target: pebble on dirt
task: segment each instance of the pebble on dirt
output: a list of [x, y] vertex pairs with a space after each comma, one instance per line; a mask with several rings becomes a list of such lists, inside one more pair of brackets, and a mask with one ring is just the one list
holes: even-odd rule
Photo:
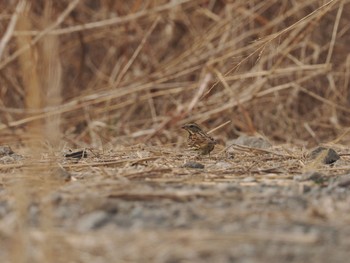
[[202, 164], [197, 162], [189, 161], [190, 162], [186, 162], [183, 166], [183, 168], [187, 168], [198, 169], [204, 169], [205, 166]]
[[319, 146], [311, 151], [309, 155], [309, 156], [311, 159], [315, 159], [321, 156], [321, 153], [324, 157], [322, 161], [325, 164], [332, 164], [336, 162], [336, 161], [340, 159], [340, 157], [336, 151], [334, 149], [321, 146]]

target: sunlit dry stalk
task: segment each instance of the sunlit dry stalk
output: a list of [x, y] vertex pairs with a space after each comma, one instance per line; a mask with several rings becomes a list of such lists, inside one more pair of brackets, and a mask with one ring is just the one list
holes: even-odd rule
[[11, 19], [8, 25], [5, 33], [2, 37], [0, 41], [0, 62], [3, 55], [4, 50], [7, 44], [11, 38], [15, 29], [18, 17], [18, 15], [22, 13], [25, 6], [25, 1], [23, 0], [21, 1], [19, 1], [17, 5], [14, 13], [12, 14]]
[[[59, 38], [56, 36], [48, 35], [43, 38], [41, 46], [42, 51], [42, 55], [41, 72], [43, 88], [45, 92], [44, 96], [46, 97], [44, 107], [56, 107], [61, 105], [62, 101], [62, 67], [59, 54]], [[45, 119], [45, 137], [51, 145], [56, 149], [59, 144], [61, 139], [60, 114], [52, 116]], [[51, 5], [50, 1], [46, 3], [45, 13], [45, 17], [42, 23], [44, 25], [50, 24], [53, 11]]]
[[[18, 36], [16, 40], [17, 40], [17, 45], [19, 50], [25, 47], [30, 46], [30, 48], [26, 49], [19, 57], [19, 63], [23, 86], [25, 94], [25, 107], [30, 110], [31, 109], [41, 109], [42, 105], [42, 92], [40, 79], [38, 69], [38, 60], [39, 60], [37, 47], [30, 44], [32, 40], [32, 36]], [[17, 25], [17, 30], [31, 30], [31, 20], [29, 16], [30, 12], [29, 5], [27, 5], [24, 11], [20, 14]], [[42, 120], [37, 120], [28, 124], [27, 129], [28, 129], [28, 133], [32, 135], [33, 139], [36, 140], [41, 137], [42, 129]]]
[[[25, 48], [18, 58], [20, 74], [25, 95], [25, 107], [28, 109], [40, 109], [42, 106], [42, 99], [41, 84], [38, 72], [38, 54], [37, 47], [30, 45], [32, 38], [31, 36], [19, 36], [16, 38], [17, 42], [17, 49], [19, 50], [29, 46], [29, 48]], [[28, 232], [29, 234], [28, 221], [29, 216], [28, 210], [31, 201], [30, 194], [27, 188], [29, 180], [34, 175], [25, 169], [23, 172], [25, 176], [12, 186], [14, 195], [16, 201], [16, 205], [18, 232], [17, 237], [13, 244], [17, 251], [24, 251], [20, 254], [14, 252], [12, 260], [15, 262], [26, 262], [29, 258], [29, 241]], [[37, 120], [28, 124], [26, 127], [29, 138], [26, 142], [31, 154], [35, 159], [39, 154], [40, 141], [42, 138], [42, 120]], [[32, 26], [32, 22], [30, 18], [30, 5], [25, 5], [23, 12], [19, 13], [19, 18], [16, 26], [18, 30], [31, 30]]]

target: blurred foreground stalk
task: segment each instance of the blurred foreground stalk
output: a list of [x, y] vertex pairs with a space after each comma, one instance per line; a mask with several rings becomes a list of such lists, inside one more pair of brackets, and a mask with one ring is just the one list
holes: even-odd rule
[[[26, 130], [25, 142], [28, 149], [26, 161], [30, 162], [34, 161], [39, 164], [37, 166], [21, 170], [20, 180], [11, 186], [16, 202], [18, 232], [13, 244], [13, 251], [22, 251], [12, 255], [12, 262], [30, 262], [32, 258], [30, 236], [31, 228], [28, 224], [30, 220], [29, 208], [33, 202], [39, 203], [42, 216], [40, 219], [40, 227], [48, 237], [48, 240], [42, 248], [41, 252], [46, 262], [54, 262], [52, 251], [52, 243], [50, 237], [53, 229], [52, 208], [51, 204], [40, 201], [46, 198], [56, 187], [52, 184], [55, 169], [50, 168], [57, 166], [54, 158], [52, 158], [52, 163], [41, 165], [39, 161], [44, 153], [48, 150], [45, 146], [50, 146], [49, 152], [54, 157], [58, 147], [61, 138], [60, 129], [60, 115], [58, 115], [42, 118], [29, 122], [25, 128]], [[20, 35], [16, 37], [18, 50], [23, 50], [18, 59], [18, 65], [25, 96], [24, 101], [27, 117], [42, 113], [45, 108], [59, 106], [61, 102], [61, 65], [59, 57], [59, 42], [57, 36], [44, 36], [39, 43], [33, 44], [33, 37], [28, 35]], [[28, 4], [23, 12], [19, 17], [16, 30], [21, 31], [29, 31], [35, 29], [32, 23], [30, 6]], [[52, 1], [46, 1], [44, 10], [39, 22], [43, 29], [49, 25], [54, 15], [52, 11]]]
[[[25, 49], [19, 57], [19, 65], [22, 78], [22, 82], [24, 89], [25, 96], [24, 98], [25, 102], [25, 106], [28, 113], [32, 110], [38, 110], [42, 108], [42, 102], [41, 87], [39, 78], [38, 73], [38, 55], [37, 48], [31, 44], [31, 36], [21, 35], [23, 36], [17, 36], [17, 46], [18, 50]], [[39, 138], [42, 137], [43, 124], [41, 119], [30, 122], [26, 127], [26, 131], [29, 136], [30, 140], [30, 145], [27, 145], [31, 148], [33, 154], [35, 155], [37, 151]], [[17, 24], [17, 30], [22, 30], [24, 31], [32, 29], [31, 22], [29, 15], [29, 8], [27, 5], [22, 14], [20, 14]], [[25, 48], [30, 45], [30, 48]]]

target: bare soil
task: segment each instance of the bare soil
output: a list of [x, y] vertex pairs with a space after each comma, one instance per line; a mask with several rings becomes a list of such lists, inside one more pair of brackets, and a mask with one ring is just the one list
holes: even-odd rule
[[[330, 166], [316, 160], [310, 160], [304, 150], [285, 145], [266, 149], [246, 148], [236, 148], [228, 153], [218, 149], [211, 156], [197, 157], [191, 153], [164, 147], [135, 146], [127, 148], [123, 147], [107, 152], [88, 151], [88, 157], [77, 161], [62, 158], [54, 162], [47, 156], [42, 159], [39, 165], [25, 158], [2, 165], [0, 203], [1, 258], [14, 262], [20, 257], [11, 247], [15, 242], [17, 249], [28, 248], [23, 253], [34, 262], [50, 259], [55, 262], [346, 262], [349, 255], [350, 215], [350, 168], [346, 148], [339, 146], [332, 147], [341, 155], [341, 159]], [[204, 165], [204, 169], [184, 168], [185, 163], [196, 162]], [[24, 188], [25, 198], [18, 197], [20, 184]], [[66, 171], [73, 177], [66, 183]], [[53, 169], [58, 162], [62, 168]], [[33, 175], [23, 179], [23, 174]]]

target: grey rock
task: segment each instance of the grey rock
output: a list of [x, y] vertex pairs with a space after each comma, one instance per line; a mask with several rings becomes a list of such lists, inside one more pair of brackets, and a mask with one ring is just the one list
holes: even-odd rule
[[86, 215], [81, 218], [79, 224], [78, 222], [77, 229], [82, 232], [83, 232], [100, 228], [107, 224], [110, 220], [111, 215], [108, 213], [104, 211], [96, 211]]
[[232, 168], [233, 165], [231, 163], [223, 161], [220, 161], [216, 163], [215, 166], [216, 167], [220, 169], [227, 169]]
[[51, 172], [52, 174], [52, 179], [58, 180], [59, 181], [63, 181], [67, 182], [70, 181], [72, 176], [71, 175], [66, 169], [60, 166], [53, 168]]
[[6, 164], [7, 163], [11, 163], [22, 160], [23, 158], [24, 157], [14, 152], [13, 151], [10, 146], [0, 146], [0, 163]]
[[233, 144], [235, 144], [245, 146], [262, 149], [266, 149], [271, 147], [272, 145], [269, 141], [263, 138], [259, 137], [242, 135], [236, 139], [229, 142], [228, 145]]
[[244, 177], [246, 178], [242, 179], [242, 182], [246, 182], [247, 183], [252, 182], [256, 182], [256, 178], [252, 176], [247, 176], [249, 177]]
[[332, 187], [334, 187], [349, 188], [350, 186], [350, 174], [347, 174], [343, 175], [337, 176], [339, 177], [335, 179], [332, 185]]
[[309, 155], [310, 158], [313, 159], [322, 158], [322, 162], [325, 164], [332, 164], [338, 160], [340, 159], [340, 157], [336, 151], [334, 149], [321, 146], [319, 146], [311, 151]]
[[203, 164], [196, 162], [190, 161], [188, 162], [187, 162], [181, 167], [185, 168], [200, 169], [204, 169], [205, 166]]
[[322, 183], [328, 180], [328, 177], [321, 173], [316, 171], [311, 171], [300, 175], [294, 176], [294, 180], [299, 181], [312, 181], [316, 183]]
[[0, 146], [0, 156], [9, 155], [15, 154], [14, 153], [10, 146]]

